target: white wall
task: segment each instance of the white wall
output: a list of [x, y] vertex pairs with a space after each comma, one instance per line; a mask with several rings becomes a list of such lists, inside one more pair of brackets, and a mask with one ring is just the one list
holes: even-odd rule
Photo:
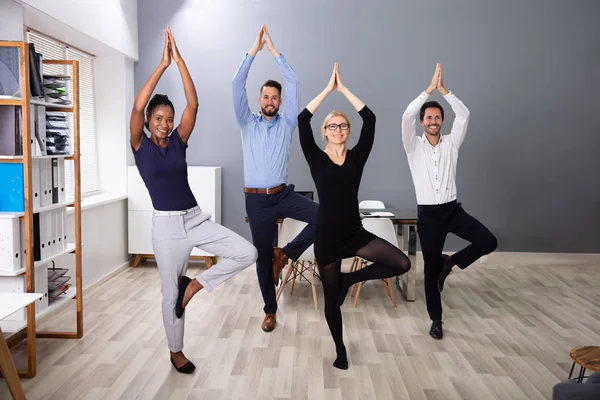
[[0, 40], [4, 40], [23, 41], [23, 11], [21, 5], [16, 3], [12, 0], [0, 0]]
[[137, 0], [21, 0], [26, 4], [84, 34], [107, 45], [134, 60], [138, 60]]
[[117, 54], [112, 56], [96, 57], [94, 66], [95, 72], [96, 126], [98, 137], [98, 150], [100, 165], [99, 177], [101, 190], [105, 193], [113, 193], [117, 195], [127, 194], [127, 177], [126, 173], [129, 131], [129, 117], [132, 103], [133, 81], [133, 61], [123, 55]]
[[[130, 259], [127, 248], [127, 199], [95, 207], [91, 207], [82, 211], [82, 267], [83, 271], [82, 280], [83, 289], [89, 286], [114, 272], [120, 267], [128, 263]], [[69, 254], [56, 259], [57, 267], [69, 267], [72, 278], [74, 278], [74, 255]], [[67, 215], [67, 242], [75, 242], [74, 227], [74, 213]]]

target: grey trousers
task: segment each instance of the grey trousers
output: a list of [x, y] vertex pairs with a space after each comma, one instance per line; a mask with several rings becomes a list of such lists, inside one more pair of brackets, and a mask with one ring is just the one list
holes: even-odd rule
[[186, 274], [190, 253], [196, 247], [220, 257], [219, 262], [195, 277], [202, 285], [206, 291], [210, 292], [219, 285], [254, 263], [258, 257], [256, 248], [248, 241], [236, 233], [210, 220], [210, 215], [201, 211], [200, 207], [195, 207], [189, 210], [169, 212], [155, 211], [153, 216], [152, 237], [153, 248], [160, 276], [161, 283], [163, 320], [169, 348], [173, 352], [180, 352], [183, 348], [184, 327], [185, 313], [180, 320], [175, 316], [175, 306], [178, 293], [178, 278]]

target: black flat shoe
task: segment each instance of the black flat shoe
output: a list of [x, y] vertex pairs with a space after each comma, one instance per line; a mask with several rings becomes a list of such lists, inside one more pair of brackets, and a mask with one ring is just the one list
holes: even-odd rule
[[431, 327], [429, 333], [431, 337], [437, 340], [439, 340], [443, 338], [443, 333], [442, 322], [443, 321], [440, 320], [436, 321], [432, 321]]
[[181, 373], [187, 374], [191, 374], [196, 368], [194, 364], [190, 361], [188, 361], [185, 365], [181, 367], [177, 367], [172, 357], [171, 357], [170, 361], [177, 371]]
[[191, 283], [191, 279], [186, 276], [180, 276], [178, 283], [178, 295], [175, 307], [176, 316], [179, 320], [181, 318], [184, 312], [184, 308], [182, 304], [183, 303], [183, 299], [187, 286]]

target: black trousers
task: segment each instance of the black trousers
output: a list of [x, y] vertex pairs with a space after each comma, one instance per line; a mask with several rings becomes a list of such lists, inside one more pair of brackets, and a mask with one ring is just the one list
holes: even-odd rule
[[246, 209], [254, 245], [258, 252], [258, 258], [256, 262], [257, 274], [259, 284], [265, 305], [264, 312], [268, 314], [276, 313], [277, 308], [275, 284], [273, 279], [273, 244], [277, 228], [277, 218], [290, 218], [309, 223], [292, 242], [288, 243], [282, 250], [291, 260], [297, 260], [314, 241], [318, 204], [304, 196], [294, 192], [294, 185], [288, 185], [282, 192], [275, 194], [253, 194], [245, 193]]
[[472, 243], [452, 256], [452, 260], [459, 268], [464, 269], [482, 256], [493, 252], [497, 247], [497, 239], [487, 228], [476, 219], [465, 212], [460, 203], [455, 201], [439, 205], [418, 205], [418, 220], [417, 227], [424, 260], [424, 286], [428, 313], [432, 321], [442, 320], [442, 311], [441, 296], [437, 286], [437, 280], [442, 270], [442, 254], [444, 243], [448, 233], [452, 233]]

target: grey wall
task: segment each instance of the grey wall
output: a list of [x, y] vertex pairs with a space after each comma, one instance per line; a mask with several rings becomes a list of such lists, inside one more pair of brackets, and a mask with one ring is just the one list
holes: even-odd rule
[[[223, 224], [250, 239], [245, 220], [240, 134], [232, 112], [231, 80], [246, 51], [250, 48], [261, 23], [266, 23], [277, 48], [284, 54], [299, 76], [301, 108], [305, 106], [327, 83], [334, 61], [338, 61], [345, 84], [371, 107], [378, 116], [376, 142], [364, 174], [359, 199], [382, 199], [388, 207], [406, 208], [415, 206], [414, 189], [401, 141], [400, 120], [406, 105], [428, 86], [436, 61], [443, 64], [445, 84], [472, 110], [469, 128], [459, 159], [457, 181], [459, 197], [468, 212], [477, 217], [499, 237], [499, 250], [535, 252], [600, 252], [599, 100], [600, 84], [597, 75], [600, 58], [598, 50], [600, 3], [594, 0], [569, 1], [513, 0], [499, 2], [427, 0], [422, 2], [345, 0], [263, 1], [181, 1], [143, 0], [138, 7], [140, 60], [135, 67], [135, 93], [158, 64], [164, 42], [163, 28], [170, 25], [196, 84], [200, 100], [198, 123], [190, 141], [188, 164], [223, 166]], [[258, 110], [258, 90], [264, 79], [282, 79], [270, 54], [264, 49], [254, 62], [247, 85], [253, 111]], [[294, 136], [288, 178], [300, 190], [315, 190], [296, 135]], [[178, 116], [185, 104], [180, 78], [174, 64], [162, 78], [156, 92], [167, 93], [174, 101]], [[355, 124], [360, 120], [339, 93], [333, 93], [317, 113], [315, 125], [334, 107], [349, 111]], [[446, 250], [455, 250], [463, 242], [451, 236]], [[453, 116], [448, 106], [444, 132], [448, 134]], [[350, 144], [355, 144], [357, 131]]]

